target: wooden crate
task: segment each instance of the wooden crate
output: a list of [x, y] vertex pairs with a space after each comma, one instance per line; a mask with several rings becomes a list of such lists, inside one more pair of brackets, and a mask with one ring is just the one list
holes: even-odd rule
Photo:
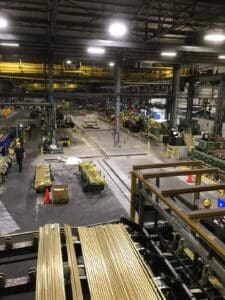
[[55, 204], [61, 204], [68, 203], [69, 199], [69, 191], [68, 186], [67, 184], [63, 184], [59, 185], [60, 184], [56, 185], [52, 185], [51, 191], [52, 197], [52, 202]]

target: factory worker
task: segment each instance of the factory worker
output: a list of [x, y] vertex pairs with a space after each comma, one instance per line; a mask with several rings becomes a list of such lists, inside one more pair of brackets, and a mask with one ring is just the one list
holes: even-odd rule
[[25, 152], [25, 151], [21, 144], [20, 143], [16, 143], [16, 145], [15, 149], [14, 149], [17, 162], [17, 163], [19, 167], [19, 172], [22, 172], [22, 165]]

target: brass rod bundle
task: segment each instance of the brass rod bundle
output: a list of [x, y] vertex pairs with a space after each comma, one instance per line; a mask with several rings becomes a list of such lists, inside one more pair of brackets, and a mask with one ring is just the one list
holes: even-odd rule
[[39, 240], [38, 253], [37, 268], [36, 291], [36, 300], [66, 300], [65, 293], [64, 280], [63, 263], [61, 250], [60, 229], [59, 224], [49, 224], [39, 228]]
[[149, 299], [153, 300], [162, 299], [166, 299], [162, 293], [157, 287], [148, 269], [140, 255], [136, 249], [126, 230], [122, 224], [109, 224], [107, 225], [101, 225], [93, 227], [79, 227], [78, 230], [80, 238], [86, 271], [91, 298], [95, 300], [109, 299], [136, 299]]
[[83, 300], [83, 297], [81, 284], [80, 280], [78, 267], [77, 260], [75, 255], [75, 251], [74, 246], [72, 233], [71, 228], [69, 225], [64, 225], [64, 229], [66, 240], [67, 253], [68, 257], [68, 262], [70, 270], [70, 280], [72, 289], [73, 299], [79, 300]]

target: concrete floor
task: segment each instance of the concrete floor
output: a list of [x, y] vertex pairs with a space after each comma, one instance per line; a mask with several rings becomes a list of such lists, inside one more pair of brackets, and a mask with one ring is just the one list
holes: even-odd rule
[[[25, 146], [27, 157], [24, 161], [24, 171], [20, 174], [17, 170], [17, 166], [14, 162], [8, 176], [8, 180], [0, 189], [0, 234], [10, 233], [16, 231], [28, 231], [37, 229], [40, 225], [51, 222], [68, 223], [73, 226], [81, 225], [85, 225], [118, 219], [122, 216], [128, 216], [129, 211], [130, 189], [130, 173], [133, 165], [138, 164], [153, 163], [171, 161], [166, 157], [165, 148], [160, 144], [152, 144], [149, 153], [146, 144], [124, 133], [121, 133], [121, 148], [114, 148], [113, 143], [113, 137], [111, 128], [104, 123], [100, 123], [100, 130], [85, 130], [85, 136], [72, 130], [59, 130], [58, 135], [70, 135], [73, 142], [71, 146], [64, 149], [64, 153], [60, 155], [40, 155], [38, 152], [38, 145], [41, 139], [41, 135], [38, 129], [32, 133], [32, 140], [28, 141]], [[43, 161], [48, 159], [52, 160], [51, 165], [57, 183], [68, 183], [70, 192], [70, 200], [68, 204], [64, 205], [43, 205], [43, 194], [37, 194], [33, 189], [33, 181], [35, 166], [37, 162]], [[106, 177], [107, 185], [104, 191], [100, 194], [84, 193], [81, 188], [79, 172], [75, 166], [68, 166], [61, 162], [57, 162], [58, 157], [65, 158], [72, 156], [80, 157], [84, 160], [91, 160], [96, 163], [98, 167]], [[177, 179], [162, 179], [162, 187], [171, 188], [179, 186], [186, 186], [185, 178], [181, 177]], [[216, 200], [219, 194], [217, 192], [203, 194], [204, 197], [209, 197]], [[82, 127], [82, 117], [73, 117], [75, 122], [78, 126]], [[5, 210], [2, 214], [5, 217], [1, 219], [1, 209]]]
[[[165, 149], [161, 144], [152, 144], [149, 152], [146, 144], [132, 137], [122, 133], [121, 138], [122, 143], [120, 148], [114, 148], [112, 130], [102, 122], [100, 130], [85, 130], [85, 136], [72, 130], [59, 130], [58, 135], [69, 134], [74, 142], [70, 147], [64, 149], [64, 153], [60, 155], [40, 155], [38, 151], [38, 145], [42, 137], [38, 129], [32, 132], [32, 140], [28, 141], [25, 146], [27, 157], [24, 161], [24, 169], [22, 173], [18, 173], [18, 166], [14, 163], [8, 175], [8, 180], [0, 189], [0, 201], [4, 207], [8, 214], [2, 222], [0, 221], [0, 234], [9, 233], [16, 231], [28, 231], [35, 230], [42, 224], [56, 222], [62, 224], [68, 223], [72, 226], [85, 225], [104, 222], [118, 219], [122, 216], [128, 217], [130, 205], [130, 172], [134, 164], [156, 163], [170, 161], [166, 156]], [[68, 183], [70, 194], [70, 200], [68, 204], [62, 205], [43, 205], [43, 194], [36, 194], [32, 186], [35, 167], [36, 163], [44, 160], [51, 160], [51, 165], [55, 179], [55, 183]], [[67, 158], [71, 156], [79, 157], [84, 160], [92, 160], [98, 167], [106, 177], [107, 185], [105, 189], [102, 193], [84, 193], [81, 188], [79, 171], [77, 167], [65, 165], [65, 163], [59, 162], [58, 158]], [[9, 277], [12, 273], [16, 276], [23, 276], [27, 275], [29, 265], [18, 265], [14, 271], [8, 266], [1, 268], [0, 272], [5, 272]], [[185, 178], [181, 177], [177, 179], [162, 179], [162, 187], [171, 188], [179, 186], [187, 186]], [[33, 293], [28, 293], [15, 298], [13, 296], [3, 298], [5, 299], [33, 299]], [[74, 121], [80, 126], [82, 126], [82, 118], [74, 117]], [[217, 193], [210, 193], [211, 199], [216, 199]], [[0, 206], [0, 218], [1, 216], [1, 204]], [[207, 193], [202, 196], [206, 197]], [[31, 265], [35, 264], [34, 260]]]

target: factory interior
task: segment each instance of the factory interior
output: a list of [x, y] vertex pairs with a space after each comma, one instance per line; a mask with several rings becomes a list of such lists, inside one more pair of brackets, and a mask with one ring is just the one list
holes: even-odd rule
[[0, 0], [0, 300], [216, 300], [225, 299], [225, 13], [225, 0]]

